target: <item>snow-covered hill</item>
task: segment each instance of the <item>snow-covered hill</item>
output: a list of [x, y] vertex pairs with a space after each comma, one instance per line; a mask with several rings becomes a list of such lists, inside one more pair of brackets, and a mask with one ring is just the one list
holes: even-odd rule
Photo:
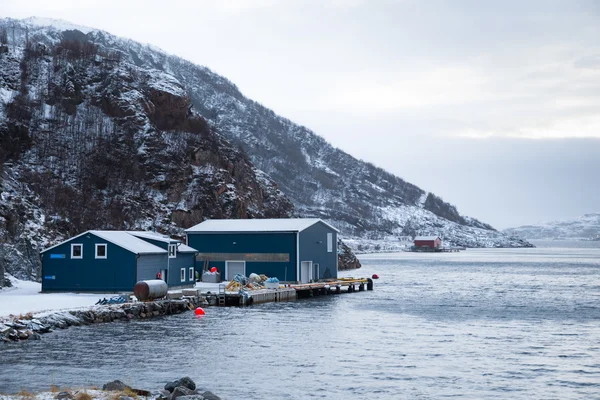
[[600, 240], [600, 213], [590, 213], [575, 219], [549, 222], [544, 224], [532, 225], [528, 225], [506, 229], [504, 232], [510, 235], [516, 235], [528, 239], [581, 239]]
[[[17, 278], [34, 279], [39, 278], [39, 250], [88, 229], [154, 229], [180, 237], [184, 229], [208, 218], [247, 218], [288, 217], [293, 215], [293, 206], [268, 175], [254, 166], [248, 156], [215, 131], [206, 120], [195, 112], [187, 91], [175, 77], [160, 70], [138, 66], [120, 59], [120, 53], [53, 31], [36, 30], [26, 25], [19, 25], [13, 42], [4, 47], [0, 58], [0, 265]], [[8, 22], [0, 20], [0, 38]]]
[[143, 228], [155, 226], [170, 234], [208, 217], [253, 217], [286, 216], [294, 212], [286, 197], [295, 205], [297, 216], [322, 217], [341, 229], [343, 236], [373, 240], [394, 240], [397, 235], [439, 234], [446, 243], [471, 247], [499, 247], [528, 246], [525, 241], [514, 239], [473, 218], [460, 215], [454, 206], [402, 179], [331, 146], [323, 138], [243, 96], [234, 84], [209, 70], [155, 48], [100, 31], [53, 20], [32, 18], [24, 20], [0, 19], [0, 28], [9, 31], [7, 43], [0, 45], [0, 156], [2, 163], [0, 230], [3, 242], [15, 245], [2, 246], [0, 258], [31, 263], [37, 258], [37, 247], [88, 228]]

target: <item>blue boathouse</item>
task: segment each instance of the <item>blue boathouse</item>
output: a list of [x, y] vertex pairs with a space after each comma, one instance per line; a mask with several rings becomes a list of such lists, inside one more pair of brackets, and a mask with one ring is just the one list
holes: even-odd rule
[[196, 257], [198, 269], [209, 269], [216, 266], [224, 280], [231, 280], [238, 272], [247, 276], [252, 273], [264, 274], [270, 277], [276, 277], [281, 281], [306, 283], [323, 279], [336, 279], [338, 271], [337, 240], [338, 230], [320, 219], [258, 219], [216, 220], [205, 221], [186, 230], [187, 244], [199, 251]]
[[178, 241], [153, 232], [133, 231], [112, 231], [90, 230], [41, 251], [42, 267], [42, 292], [63, 291], [88, 292], [131, 292], [138, 281], [143, 280], [156, 279], [160, 272], [160, 278], [166, 281], [169, 287], [190, 286], [195, 283], [195, 260], [196, 250]]

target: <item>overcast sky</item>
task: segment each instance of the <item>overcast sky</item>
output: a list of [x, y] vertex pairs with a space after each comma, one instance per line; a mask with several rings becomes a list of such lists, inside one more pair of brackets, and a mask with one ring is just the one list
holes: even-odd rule
[[523, 224], [576, 217], [587, 212], [600, 212], [600, 2], [596, 0], [534, 1], [306, 0], [123, 1], [0, 0], [0, 16], [23, 18], [34, 15], [65, 20], [158, 46], [167, 51], [208, 67], [235, 83], [244, 94], [324, 137], [335, 146], [386, 169], [457, 206], [460, 212], [492, 224], [500, 229]]

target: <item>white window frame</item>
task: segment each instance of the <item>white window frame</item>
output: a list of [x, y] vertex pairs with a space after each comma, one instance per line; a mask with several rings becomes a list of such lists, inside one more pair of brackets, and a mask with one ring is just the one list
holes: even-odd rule
[[[71, 246], [71, 259], [83, 259], [83, 244], [81, 243], [72, 243]], [[79, 246], [80, 248], [80, 256], [74, 256], [74, 250], [75, 246]]]
[[169, 244], [168, 247], [168, 257], [171, 258], [176, 258], [177, 252], [177, 245], [175, 244]]
[[333, 233], [327, 233], [327, 252], [333, 252]]
[[193, 267], [189, 267], [188, 272], [189, 273], [188, 278], [189, 281], [194, 281], [195, 279], [195, 272]]
[[181, 268], [180, 270], [180, 274], [181, 282], [185, 282], [186, 281], [185, 276], [186, 276], [185, 269], [186, 268]]
[[[106, 243], [96, 243], [95, 246], [95, 258], [98, 259], [107, 259], [107, 247], [108, 247]], [[98, 249], [100, 246], [104, 246], [104, 256], [99, 256], [98, 253]]]

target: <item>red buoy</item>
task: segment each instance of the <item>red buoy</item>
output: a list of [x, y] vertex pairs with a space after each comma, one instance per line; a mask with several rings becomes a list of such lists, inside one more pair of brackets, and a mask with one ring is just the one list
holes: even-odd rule
[[215, 273], [217, 272], [217, 268], [216, 267], [212, 267], [210, 270], [211, 273]]
[[205, 315], [205, 311], [200, 307], [199, 307], [195, 309], [195, 313], [197, 317], [198, 316]]
[[372, 277], [372, 279], [379, 279], [379, 276], [377, 274], [373, 274]]

